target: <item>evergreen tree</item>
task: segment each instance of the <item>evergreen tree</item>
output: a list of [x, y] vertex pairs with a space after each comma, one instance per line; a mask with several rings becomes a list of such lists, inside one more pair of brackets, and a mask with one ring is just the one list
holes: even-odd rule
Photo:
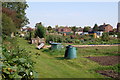
[[98, 31], [99, 29], [98, 25], [96, 23], [93, 28], [93, 31]]
[[36, 28], [36, 34], [35, 32], [36, 38], [37, 36], [41, 38], [45, 38], [46, 30], [44, 26], [43, 26], [41, 22], [39, 23], [37, 23], [36, 26], [37, 30]]

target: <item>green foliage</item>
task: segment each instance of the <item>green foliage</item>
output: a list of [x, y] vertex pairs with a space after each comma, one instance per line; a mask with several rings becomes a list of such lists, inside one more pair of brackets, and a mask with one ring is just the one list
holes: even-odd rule
[[107, 41], [111, 38], [109, 38], [109, 33], [105, 32], [104, 34], [103, 32], [102, 38], [101, 36], [102, 41]]
[[6, 39], [4, 36], [4, 40], [2, 50], [2, 57], [0, 58], [3, 63], [2, 68], [2, 78], [5, 79], [11, 80], [12, 79], [14, 80], [16, 78], [25, 79], [23, 80], [27, 79], [25, 80], [33, 79], [35, 75], [36, 72], [33, 70], [33, 66], [34, 62], [30, 59], [31, 53], [32, 52], [28, 52], [24, 49], [20, 49], [18, 45], [17, 44], [17, 40], [15, 38], [11, 39], [11, 38], [6, 36]]
[[[15, 24], [16, 24], [16, 28], [19, 28], [24, 26], [29, 23], [27, 18], [26, 15], [25, 11], [28, 7], [29, 6], [25, 3], [27, 2], [3, 2], [2, 5], [3, 8], [7, 9], [7, 12], [5, 9], [5, 13], [11, 17], [13, 19]], [[13, 17], [9, 14], [11, 14], [10, 11], [11, 13], [10, 9], [11, 10], [16, 13], [16, 16]], [[9, 10], [9, 11], [8, 12], [8, 10]]]
[[84, 26], [83, 32], [89, 32], [90, 28], [89, 26], [85, 27]]
[[47, 29], [50, 33], [52, 31], [52, 27], [50, 26], [48, 26]]
[[35, 35], [41, 38], [45, 38], [46, 31], [45, 27], [41, 24], [36, 24], [36, 28], [37, 28]]
[[25, 37], [27, 37], [27, 40], [32, 40], [30, 39], [35, 37], [34, 31], [29, 31], [28, 34], [29, 35]]
[[5, 14], [3, 12], [2, 17], [2, 30], [3, 34], [8, 35], [10, 36], [12, 32], [16, 32], [16, 28], [14, 23], [12, 19]]
[[49, 43], [49, 41], [57, 42], [61, 42], [59, 43], [64, 42], [64, 40], [63, 36], [59, 35], [46, 35], [46, 42]]
[[98, 31], [99, 29], [97, 24], [95, 24], [93, 28], [93, 31]]
[[72, 30], [75, 36], [76, 29], [77, 30], [76, 26], [74, 26], [73, 25]]
[[94, 70], [115, 70], [113, 71], [118, 72], [119, 75], [120, 71], [120, 64], [117, 64], [113, 66], [103, 66], [99, 67], [96, 69]]
[[109, 32], [109, 35], [116, 35], [116, 32]]
[[118, 32], [117, 35], [118, 35], [118, 39], [120, 39], [120, 32]]

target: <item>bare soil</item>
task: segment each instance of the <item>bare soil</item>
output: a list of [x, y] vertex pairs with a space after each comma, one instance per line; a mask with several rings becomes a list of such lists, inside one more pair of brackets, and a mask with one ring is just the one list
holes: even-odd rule
[[[100, 65], [107, 66], [114, 65], [120, 63], [120, 56], [100, 56], [96, 57], [85, 57], [96, 62], [100, 64]], [[116, 71], [110, 70], [100, 70], [96, 71], [96, 72], [108, 77], [120, 79], [119, 75], [120, 76], [119, 74], [120, 74], [120, 73], [114, 72]]]
[[108, 77], [120, 79], [119, 74], [116, 72], [112, 70], [100, 70], [96, 71], [96, 72], [101, 74], [105, 76], [109, 76]]
[[96, 57], [85, 57], [96, 62], [100, 64], [101, 65], [107, 66], [112, 65], [114, 65], [120, 63], [120, 56], [100, 56]]

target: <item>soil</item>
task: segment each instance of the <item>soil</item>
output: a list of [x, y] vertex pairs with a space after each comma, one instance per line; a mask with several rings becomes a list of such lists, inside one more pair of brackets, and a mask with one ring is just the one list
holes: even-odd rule
[[[96, 57], [85, 57], [96, 62], [100, 64], [101, 65], [105, 66], [109, 66], [114, 65], [120, 63], [120, 56], [100, 56]], [[119, 74], [116, 72], [112, 70], [100, 70], [96, 71], [96, 72], [108, 77], [120, 79], [119, 75], [120, 73]]]
[[100, 70], [96, 71], [96, 72], [108, 77], [120, 79], [119, 74], [116, 72], [112, 70]]
[[101, 65], [107, 66], [112, 65], [114, 65], [120, 63], [120, 56], [100, 56], [96, 57], [85, 57], [96, 62], [100, 64]]

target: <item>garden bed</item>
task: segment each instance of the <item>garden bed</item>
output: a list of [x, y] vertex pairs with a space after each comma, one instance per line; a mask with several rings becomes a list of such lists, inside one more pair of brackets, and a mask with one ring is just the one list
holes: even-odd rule
[[107, 76], [113, 78], [117, 78], [118, 79], [119, 78], [120, 80], [119, 74], [116, 72], [112, 70], [100, 70], [96, 71], [96, 72], [101, 74], [105, 76]]
[[109, 66], [110, 65], [114, 65], [120, 63], [120, 58], [119, 60], [120, 56], [100, 56], [96, 57], [85, 57], [96, 62], [100, 64], [101, 65]]

